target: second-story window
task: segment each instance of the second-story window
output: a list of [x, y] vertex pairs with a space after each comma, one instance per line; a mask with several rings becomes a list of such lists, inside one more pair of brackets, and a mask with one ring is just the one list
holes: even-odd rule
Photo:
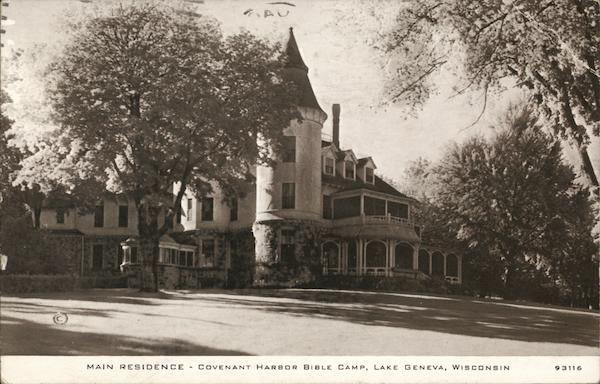
[[355, 179], [355, 166], [354, 162], [350, 161], [345, 161], [344, 167], [345, 171], [345, 178], [350, 179]]
[[238, 219], [238, 199], [236, 198], [234, 199], [232, 199], [230, 203], [230, 221], [237, 221]]
[[201, 217], [202, 221], [213, 221], [213, 213], [214, 201], [212, 197], [208, 198], [203, 198], [202, 201], [202, 208]]
[[295, 183], [283, 183], [282, 186], [282, 209], [294, 209], [295, 207]]
[[187, 221], [192, 221], [192, 205], [193, 207], [192, 199], [190, 198], [187, 199], [187, 204], [186, 215]]
[[126, 205], [121, 205], [119, 206], [118, 217], [118, 226], [120, 227], [124, 227], [124, 228], [128, 227], [128, 208], [130, 208]]
[[94, 227], [103, 227], [104, 225], [104, 205], [97, 205], [95, 206], [94, 215]]
[[60, 208], [56, 210], [56, 220], [57, 224], [64, 224], [65, 220], [65, 213], [64, 209], [60, 209]]
[[283, 145], [282, 152], [283, 150], [282, 158], [283, 162], [293, 163], [296, 162], [296, 136], [284, 136], [282, 145]]
[[334, 175], [335, 169], [335, 163], [334, 159], [329, 157], [325, 157], [324, 169], [324, 173], [328, 175]]
[[365, 169], [365, 180], [367, 183], [374, 184], [374, 172], [373, 168], [367, 167]]

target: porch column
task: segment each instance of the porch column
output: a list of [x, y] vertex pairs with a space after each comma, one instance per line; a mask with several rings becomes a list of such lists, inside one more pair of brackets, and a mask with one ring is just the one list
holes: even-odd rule
[[341, 264], [340, 262], [341, 273], [345, 275], [347, 274], [347, 255], [346, 251], [347, 247], [347, 243], [344, 241], [340, 241], [340, 252]]
[[432, 273], [432, 258], [433, 252], [428, 251], [429, 257], [429, 274], [431, 277]]
[[357, 252], [358, 250], [357, 260], [358, 264], [357, 273], [360, 276], [364, 275], [363, 274], [363, 263], [364, 265], [363, 258], [363, 252], [364, 254], [363, 245], [363, 239], [359, 238], [358, 243]]
[[412, 268], [413, 270], [417, 270], [419, 269], [418, 266], [419, 248], [420, 243], [415, 243], [413, 246], [413, 259]]
[[362, 193], [360, 196], [360, 212], [361, 216], [364, 216], [364, 196]]
[[396, 241], [392, 240], [390, 240], [390, 276], [393, 276], [392, 269], [396, 264], [395, 260], [396, 256], [395, 251], [397, 243]]
[[355, 270], [355, 275], [357, 275], [357, 277], [360, 273], [360, 252], [361, 247], [360, 240], [352, 240], [355, 242], [356, 248], [356, 253]]
[[387, 250], [386, 255], [386, 265], [385, 276], [389, 276], [391, 274], [392, 252], [391, 241], [390, 239], [386, 239], [386, 246]]
[[446, 264], [447, 266], [446, 260], [446, 256], [448, 255], [444, 254], [443, 253], [443, 257], [444, 265], [443, 274], [444, 278], [445, 278], [447, 274], [446, 273]]
[[341, 241], [337, 244], [338, 246], [338, 258], [337, 273], [340, 274], [343, 268], [342, 263], [343, 262], [342, 255], [342, 241]]

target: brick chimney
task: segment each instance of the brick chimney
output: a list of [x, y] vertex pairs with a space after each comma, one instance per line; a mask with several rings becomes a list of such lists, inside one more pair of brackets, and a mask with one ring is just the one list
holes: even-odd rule
[[340, 104], [333, 104], [332, 107], [333, 120], [332, 121], [333, 125], [332, 134], [333, 142], [338, 149], [340, 148], [339, 143], [339, 130], [340, 108]]

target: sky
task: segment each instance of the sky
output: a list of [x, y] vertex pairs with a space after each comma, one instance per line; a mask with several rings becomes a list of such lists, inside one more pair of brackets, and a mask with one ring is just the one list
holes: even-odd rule
[[[305, 62], [309, 68], [309, 77], [320, 105], [330, 115], [332, 103], [341, 103], [340, 138], [342, 149], [352, 148], [358, 156], [372, 156], [378, 168], [377, 173], [399, 181], [410, 162], [420, 157], [437, 160], [442, 156], [445, 147], [453, 141], [461, 141], [474, 134], [491, 132], [489, 127], [510, 102], [520, 99], [520, 91], [513, 90], [488, 98], [486, 110], [480, 121], [472, 125], [480, 114], [483, 103], [482, 94], [468, 93], [459, 97], [450, 98], [455, 78], [447, 73], [437, 74], [435, 80], [439, 87], [439, 93], [431, 98], [416, 115], [411, 115], [404, 104], [388, 105], [383, 103], [383, 90], [386, 82], [377, 53], [367, 42], [369, 32], [380, 27], [373, 18], [361, 18], [359, 23], [351, 19], [354, 13], [362, 14], [365, 5], [359, 1], [316, 0], [296, 0], [289, 2], [294, 5], [275, 4], [271, 1], [187, 0], [198, 13], [215, 17], [220, 21], [225, 32], [233, 33], [244, 27], [257, 35], [286, 42], [288, 29], [292, 27]], [[37, 44], [44, 44], [51, 50], [60, 47], [65, 38], [64, 21], [69, 14], [80, 14], [103, 2], [97, 0], [10, 0], [10, 6], [3, 10], [4, 14], [16, 23], [5, 28], [8, 32], [2, 38], [11, 40], [10, 49], [35, 50]], [[385, 15], [393, 15], [402, 2], [374, 2], [375, 12]], [[331, 119], [327, 119], [323, 131], [326, 135], [331, 133]], [[19, 98], [14, 98], [16, 109]]]

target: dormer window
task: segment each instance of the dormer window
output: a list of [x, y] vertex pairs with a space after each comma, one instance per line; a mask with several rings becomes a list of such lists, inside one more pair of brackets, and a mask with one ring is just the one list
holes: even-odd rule
[[365, 167], [365, 179], [366, 183], [374, 184], [374, 172], [373, 168], [367, 167]]
[[355, 180], [355, 165], [353, 161], [345, 161], [344, 165], [345, 177], [345, 178]]
[[329, 157], [325, 157], [324, 160], [324, 173], [328, 175], [332, 175], [333, 177], [335, 170], [335, 161], [333, 158]]

